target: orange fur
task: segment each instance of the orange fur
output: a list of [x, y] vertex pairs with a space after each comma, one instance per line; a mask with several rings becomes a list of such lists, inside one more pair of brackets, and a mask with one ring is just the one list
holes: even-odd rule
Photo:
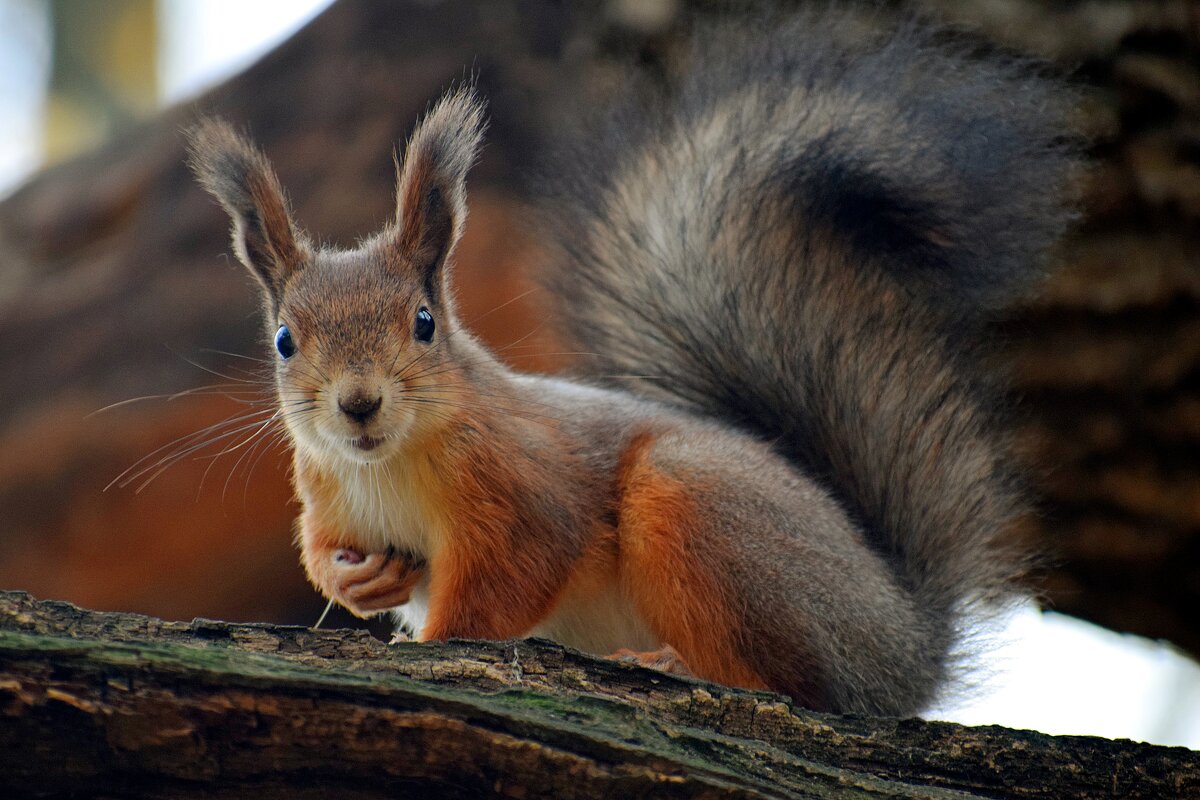
[[[509, 454], [494, 452], [495, 442], [484, 442], [485, 436], [472, 447], [460, 451], [454, 443], [439, 439], [431, 444], [445, 488], [441, 503], [442, 514], [454, 523], [445, 545], [431, 560], [430, 614], [421, 640], [459, 637], [500, 639], [524, 635], [548, 614], [566, 585], [571, 559], [533, 529], [514, 504], [537, 471]], [[480, 419], [472, 423], [479, 430], [487, 430], [487, 420]]]
[[[309, 581], [318, 590], [328, 595], [327, 587], [332, 586], [332, 579], [328, 567], [332, 555], [337, 549], [345, 547], [358, 548], [360, 544], [351, 537], [341, 534], [332, 520], [323, 519], [322, 511], [330, 508], [328, 503], [318, 501], [306, 503], [305, 511], [297, 520], [295, 539], [301, 551], [301, 560]], [[298, 462], [295, 472], [295, 481], [298, 494], [306, 498], [317, 498], [326, 484], [315, 470], [303, 468]]]
[[737, 643], [742, 626], [733, 612], [733, 605], [716, 573], [700, 558], [694, 534], [701, 522], [689, 494], [704, 491], [703, 486], [688, 486], [654, 468], [648, 455], [655, 438], [648, 433], [633, 438], [624, 455], [620, 479], [623, 490], [619, 519], [622, 582], [638, 608], [660, 638], [676, 650], [691, 671], [701, 678], [748, 688], [768, 688], [761, 676], [744, 660]]
[[586, 602], [606, 592], [613, 581], [618, 580], [620, 567], [618, 534], [616, 530], [610, 526], [598, 523], [593, 528], [583, 553], [575, 564], [563, 593], [572, 595], [579, 601]]

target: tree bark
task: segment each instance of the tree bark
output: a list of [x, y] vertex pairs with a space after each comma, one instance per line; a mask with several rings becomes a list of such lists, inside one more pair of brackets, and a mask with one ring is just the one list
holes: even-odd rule
[[64, 602], [38, 602], [25, 593], [0, 593], [0, 782], [12, 796], [213, 798], [424, 797], [687, 798], [1159, 798], [1200, 796], [1200, 753], [1180, 748], [932, 722], [823, 715], [797, 709], [781, 696], [732, 689], [587, 656], [544, 640], [384, 644], [363, 632], [217, 622], [174, 623], [137, 615], [86, 611]]

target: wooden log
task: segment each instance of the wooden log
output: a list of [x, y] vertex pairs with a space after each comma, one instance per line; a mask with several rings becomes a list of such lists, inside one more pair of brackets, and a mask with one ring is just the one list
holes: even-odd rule
[[327, 797], [784, 798], [1151, 798], [1196, 796], [1200, 791], [1200, 752], [1125, 742], [908, 720], [822, 715], [795, 708], [783, 697], [722, 687], [584, 655], [544, 640], [384, 644], [364, 632], [208, 621], [167, 622], [139, 615], [89, 612], [63, 602], [38, 602], [25, 593], [0, 593], [0, 782], [12, 796], [232, 797], [287, 798]]

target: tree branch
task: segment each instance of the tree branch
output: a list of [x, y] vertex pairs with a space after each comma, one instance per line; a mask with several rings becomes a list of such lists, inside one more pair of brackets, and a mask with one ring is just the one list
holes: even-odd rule
[[929, 722], [820, 715], [796, 709], [778, 695], [729, 689], [591, 657], [542, 640], [386, 645], [359, 631], [213, 622], [172, 623], [138, 615], [88, 612], [66, 603], [36, 601], [21, 592], [0, 594], [0, 732], [4, 780], [16, 792], [54, 796], [77, 793], [172, 797], [379, 797], [390, 796], [709, 797], [1079, 798], [1192, 796], [1200, 791], [1200, 754], [1184, 749]]

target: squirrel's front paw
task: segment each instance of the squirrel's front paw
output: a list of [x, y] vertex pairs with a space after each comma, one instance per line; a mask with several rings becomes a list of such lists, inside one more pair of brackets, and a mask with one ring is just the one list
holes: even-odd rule
[[404, 604], [409, 600], [411, 592], [423, 573], [424, 563], [403, 555], [391, 553], [373, 553], [365, 556], [347, 547], [332, 552], [332, 594], [335, 600], [357, 616], [364, 618]]

